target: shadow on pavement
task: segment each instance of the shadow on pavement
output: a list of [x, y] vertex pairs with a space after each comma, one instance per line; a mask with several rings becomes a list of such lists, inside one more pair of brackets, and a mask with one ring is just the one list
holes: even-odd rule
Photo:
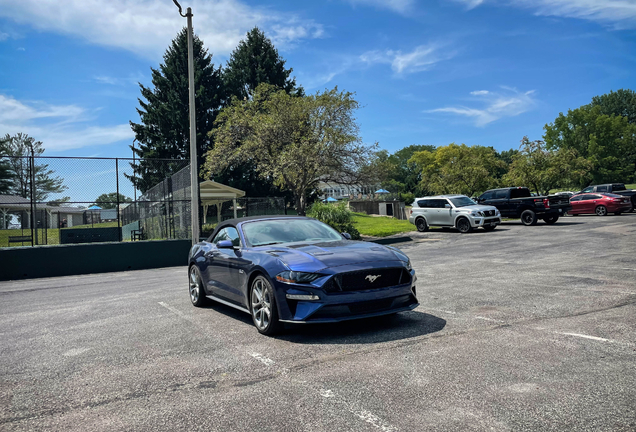
[[325, 324], [301, 324], [297, 325], [287, 324], [284, 331], [275, 338], [294, 343], [305, 344], [360, 344], [375, 343], [407, 339], [437, 332], [443, 329], [446, 324], [446, 320], [424, 313], [416, 311], [409, 311], [392, 315], [379, 317]]

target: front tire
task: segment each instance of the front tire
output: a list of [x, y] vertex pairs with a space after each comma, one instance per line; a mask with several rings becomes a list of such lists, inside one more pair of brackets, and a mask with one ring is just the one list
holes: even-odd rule
[[605, 216], [608, 214], [606, 206], [600, 205], [598, 206], [597, 206], [595, 210], [595, 214], [598, 216]]
[[521, 215], [521, 221], [523, 225], [528, 226], [533, 226], [537, 224], [538, 219], [536, 213], [533, 211], [528, 209], [528, 210], [523, 211]]
[[560, 216], [552, 216], [550, 217], [546, 217], [544, 220], [546, 224], [551, 225], [555, 224], [558, 221], [559, 217]]
[[415, 225], [418, 231], [420, 232], [424, 232], [428, 230], [430, 228], [429, 227], [426, 221], [422, 216], [415, 221]]
[[464, 217], [460, 217], [456, 222], [456, 228], [463, 234], [468, 233], [473, 230], [472, 229], [471, 225], [468, 219]]
[[266, 335], [273, 335], [279, 330], [280, 325], [273, 289], [266, 277], [262, 276], [257, 276], [252, 282], [250, 290], [250, 312], [255, 326], [260, 333]]
[[195, 307], [203, 307], [207, 302], [207, 300], [203, 286], [202, 280], [198, 267], [195, 265], [191, 265], [189, 272], [189, 289], [190, 299], [192, 303]]

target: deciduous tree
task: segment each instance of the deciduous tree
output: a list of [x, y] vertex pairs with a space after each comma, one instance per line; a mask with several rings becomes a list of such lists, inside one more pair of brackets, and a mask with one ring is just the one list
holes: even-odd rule
[[422, 174], [422, 187], [434, 193], [443, 194], [449, 194], [453, 193], [471, 196], [488, 189], [497, 186], [496, 174], [504, 164], [497, 156], [495, 151], [491, 147], [459, 145], [452, 143], [447, 146], [439, 147], [434, 151], [428, 151], [416, 152], [410, 160], [419, 166]]
[[120, 204], [133, 201], [132, 199], [122, 194], [117, 194], [117, 192], [110, 193], [106, 193], [102, 194], [96, 198], [94, 203], [93, 203], [88, 206], [98, 206], [104, 209], [113, 209], [117, 208], [117, 204]]
[[260, 177], [273, 179], [276, 185], [292, 193], [299, 214], [305, 214], [306, 205], [305, 194], [321, 181], [351, 182], [360, 176], [360, 167], [367, 166], [375, 147], [362, 144], [354, 114], [358, 106], [351, 93], [335, 89], [304, 97], [291, 96], [284, 91], [267, 84], [260, 84], [249, 100], [237, 99], [221, 113], [212, 132], [215, 136], [215, 147], [207, 154], [205, 170], [208, 175], [220, 171], [233, 164], [250, 162], [254, 165]]
[[520, 151], [513, 156], [513, 160], [509, 170], [503, 179], [504, 183], [509, 186], [526, 186], [540, 195], [548, 195], [552, 189], [558, 188], [576, 189], [584, 185], [589, 174], [592, 164], [584, 158], [579, 156], [576, 150], [567, 148], [556, 150], [547, 150], [544, 142], [540, 140], [531, 141], [525, 136], [521, 142]]

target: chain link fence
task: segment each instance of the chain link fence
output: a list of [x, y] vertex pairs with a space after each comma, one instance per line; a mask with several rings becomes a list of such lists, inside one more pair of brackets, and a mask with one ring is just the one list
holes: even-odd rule
[[37, 156], [33, 157], [4, 157], [0, 159], [0, 247], [64, 244], [165, 239], [186, 239], [191, 237], [190, 170], [188, 160], [108, 158], [52, 157]]

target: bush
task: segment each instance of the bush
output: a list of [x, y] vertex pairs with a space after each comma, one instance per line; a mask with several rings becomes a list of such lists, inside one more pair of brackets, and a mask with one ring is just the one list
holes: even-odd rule
[[347, 208], [345, 203], [341, 202], [335, 205], [333, 204], [323, 203], [318, 201], [313, 204], [307, 213], [307, 216], [312, 217], [330, 226], [340, 232], [345, 232], [351, 235], [352, 239], [357, 240], [361, 239], [360, 234], [353, 224], [353, 213]]
[[201, 234], [201, 236], [210, 236], [216, 227], [217, 225], [216, 223], [212, 224], [208, 223], [202, 225]]

